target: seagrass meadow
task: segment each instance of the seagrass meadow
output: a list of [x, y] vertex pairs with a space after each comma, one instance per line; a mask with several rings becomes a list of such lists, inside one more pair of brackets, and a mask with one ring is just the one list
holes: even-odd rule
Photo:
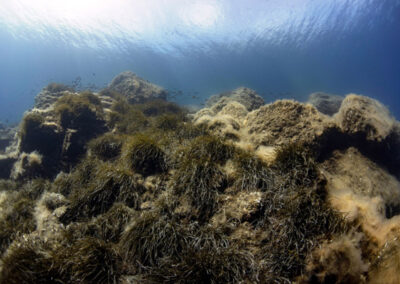
[[279, 100], [268, 104], [253, 90], [243, 87], [211, 97], [203, 108], [193, 110], [167, 100], [167, 91], [129, 72], [122, 72], [107, 87], [98, 92], [75, 92], [72, 87], [54, 83], [47, 86], [36, 96], [34, 108], [26, 112], [9, 144], [0, 151], [0, 283], [303, 283], [400, 283], [400, 124], [379, 101], [361, 95], [351, 94], [344, 97], [318, 93], [311, 95], [309, 101]]

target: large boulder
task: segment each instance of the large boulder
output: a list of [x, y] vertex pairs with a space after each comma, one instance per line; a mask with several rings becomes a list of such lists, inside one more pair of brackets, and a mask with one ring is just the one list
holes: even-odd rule
[[265, 104], [264, 99], [260, 96], [253, 90], [249, 88], [244, 87], [240, 87], [235, 90], [215, 95], [211, 96], [206, 103], [206, 107], [211, 108], [214, 112], [218, 112], [224, 107], [231, 102], [235, 101], [245, 106], [248, 111], [254, 110], [260, 107]]
[[350, 94], [344, 99], [338, 113], [334, 116], [337, 123], [345, 133], [352, 135], [360, 135], [366, 138], [367, 140], [381, 142], [393, 132], [395, 124], [395, 119], [390, 114], [388, 109], [379, 102], [371, 98], [354, 94]]
[[337, 113], [340, 108], [342, 102], [344, 98], [344, 97], [336, 95], [324, 93], [322, 92], [317, 92], [310, 94], [308, 101], [308, 102], [318, 109], [321, 113], [332, 116], [333, 114]]
[[143, 103], [154, 100], [166, 100], [167, 94], [165, 90], [160, 87], [145, 80], [139, 77], [135, 74], [130, 71], [125, 71], [116, 76], [111, 82], [108, 87], [108, 89], [119, 93], [128, 99], [129, 103]]
[[[67, 171], [77, 163], [81, 157], [85, 154], [88, 141], [107, 131], [104, 116], [102, 102], [98, 96], [87, 92], [79, 94], [71, 93], [66, 93], [55, 102], [44, 109], [33, 109], [25, 115], [20, 126], [18, 138], [18, 162], [14, 167], [12, 178], [18, 179], [29, 178], [33, 176], [39, 176], [52, 177], [62, 170]], [[30, 161], [39, 160], [30, 158], [40, 156], [40, 166], [32, 167]], [[33, 171], [36, 169], [43, 169], [45, 167], [46, 171]], [[36, 156], [27, 153], [37, 153]]]
[[293, 143], [305, 143], [314, 141], [328, 130], [335, 127], [334, 123], [326, 116], [321, 113], [314, 107], [308, 104], [305, 104], [290, 100], [280, 100], [270, 104], [263, 106], [247, 115], [245, 125], [247, 130], [247, 134], [251, 142], [258, 146], [275, 146]]

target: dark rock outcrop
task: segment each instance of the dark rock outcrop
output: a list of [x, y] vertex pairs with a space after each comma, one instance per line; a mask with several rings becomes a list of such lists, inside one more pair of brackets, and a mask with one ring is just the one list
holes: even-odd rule
[[216, 113], [218, 112], [230, 102], [235, 101], [240, 103], [245, 106], [248, 111], [254, 110], [260, 107], [265, 104], [264, 99], [260, 96], [253, 90], [249, 88], [244, 87], [240, 87], [232, 91], [227, 92], [212, 96], [208, 99], [205, 106], [210, 108]]
[[166, 100], [167, 96], [167, 92], [162, 88], [143, 79], [139, 77], [135, 74], [130, 71], [125, 71], [116, 76], [111, 82], [107, 88], [111, 90], [119, 93], [128, 99], [129, 102], [133, 104], [138, 103], [143, 103], [154, 100]]
[[326, 114], [331, 116], [336, 113], [337, 113], [339, 109], [344, 98], [344, 97], [336, 95], [323, 93], [324, 92], [318, 92], [314, 93], [312, 93], [309, 97], [308, 102], [318, 109], [321, 113]]
[[10, 176], [13, 166], [17, 159], [8, 155], [0, 155], [0, 179], [8, 179]]
[[[67, 171], [76, 164], [79, 160], [86, 152], [86, 146], [88, 141], [103, 133], [108, 130], [105, 124], [103, 109], [101, 101], [96, 95], [89, 93], [76, 94], [72, 93], [66, 93], [50, 105], [44, 110], [37, 109], [35, 108], [25, 115], [20, 126], [18, 149], [19, 162], [13, 174], [13, 178], [18, 179], [35, 176], [53, 177], [61, 170]], [[32, 163], [28, 163], [30, 156], [24, 153], [31, 153], [34, 152], [41, 157], [40, 167], [30, 167]], [[40, 172], [33, 172], [35, 169], [40, 169]], [[47, 169], [43, 172], [41, 169]]]

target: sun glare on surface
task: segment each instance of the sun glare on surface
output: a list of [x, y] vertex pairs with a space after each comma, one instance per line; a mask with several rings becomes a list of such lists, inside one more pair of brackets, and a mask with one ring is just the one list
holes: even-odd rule
[[198, 27], [203, 28], [209, 28], [215, 25], [217, 21], [221, 16], [220, 10], [218, 6], [214, 4], [208, 3], [206, 1], [202, 2], [195, 2], [187, 6], [187, 8], [182, 10], [182, 15], [186, 23], [189, 23]]

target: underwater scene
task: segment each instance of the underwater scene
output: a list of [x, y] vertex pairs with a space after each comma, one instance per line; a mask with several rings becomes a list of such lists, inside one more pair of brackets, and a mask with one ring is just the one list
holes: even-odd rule
[[123, 283], [372, 283], [397, 284], [400, 280], [400, 0], [80, 0], [0, 0], [0, 283]]

